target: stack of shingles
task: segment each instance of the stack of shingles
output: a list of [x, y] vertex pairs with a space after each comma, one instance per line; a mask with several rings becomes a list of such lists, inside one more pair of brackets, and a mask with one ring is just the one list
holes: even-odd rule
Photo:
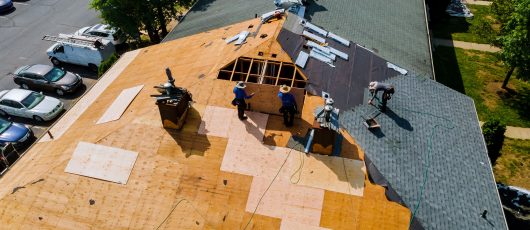
[[[318, 60], [328, 64], [333, 67], [335, 66], [333, 64], [336, 60], [337, 56], [342, 59], [348, 61], [348, 55], [334, 48], [327, 46], [325, 37], [332, 39], [342, 44], [347, 47], [349, 47], [350, 43], [349, 41], [331, 32], [329, 32], [317, 26], [303, 20], [300, 23], [305, 29], [302, 34], [310, 40], [305, 44], [312, 49], [308, 55], [305, 51], [301, 51], [296, 61], [296, 64], [301, 67], [304, 68], [307, 61], [310, 56]], [[319, 36], [320, 35], [325, 36], [323, 37]]]

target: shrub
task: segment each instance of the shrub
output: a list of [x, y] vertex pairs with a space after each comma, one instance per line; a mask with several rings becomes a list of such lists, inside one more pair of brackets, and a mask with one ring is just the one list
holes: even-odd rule
[[106, 60], [102, 62], [98, 68], [98, 75], [99, 77], [103, 75], [118, 59], [118, 57], [115, 52], [113, 55]]
[[492, 166], [500, 155], [500, 151], [503, 145], [504, 139], [504, 134], [506, 130], [506, 125], [497, 118], [488, 118], [488, 120], [483, 124], [482, 129], [488, 152], [488, 155], [492, 164]]
[[484, 18], [475, 18], [471, 26], [470, 27], [470, 31], [471, 33], [476, 35], [482, 37], [487, 43], [492, 44], [495, 42], [496, 36], [496, 32], [493, 30], [492, 25], [490, 21]]

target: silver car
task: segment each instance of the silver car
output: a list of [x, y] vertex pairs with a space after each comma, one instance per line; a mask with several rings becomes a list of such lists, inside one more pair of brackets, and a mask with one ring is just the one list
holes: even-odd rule
[[49, 121], [56, 117], [64, 108], [64, 104], [59, 100], [55, 98], [43, 95], [43, 94], [28, 90], [22, 89], [12, 89], [10, 90], [6, 90], [0, 91], [0, 115], [5, 116], [9, 115], [30, 118], [40, 122], [41, 121]]

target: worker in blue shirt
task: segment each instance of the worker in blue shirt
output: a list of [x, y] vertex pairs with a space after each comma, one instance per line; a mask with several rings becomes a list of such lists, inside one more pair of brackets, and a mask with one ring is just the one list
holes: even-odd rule
[[239, 81], [236, 85], [233, 90], [234, 95], [235, 93], [235, 98], [232, 102], [232, 104], [237, 105], [238, 113], [238, 118], [241, 120], [245, 120], [248, 118], [244, 113], [245, 108], [246, 110], [247, 105], [245, 101], [246, 99], [250, 99], [255, 94], [253, 93], [249, 94], [251, 95], [247, 95], [245, 90], [246, 86], [245, 82]]
[[287, 127], [289, 127], [293, 126], [295, 113], [297, 113], [297, 105], [295, 99], [295, 97], [290, 93], [291, 87], [284, 85], [283, 84], [280, 88], [278, 95], [282, 103], [282, 107], [280, 109], [280, 113], [283, 113], [284, 123]]

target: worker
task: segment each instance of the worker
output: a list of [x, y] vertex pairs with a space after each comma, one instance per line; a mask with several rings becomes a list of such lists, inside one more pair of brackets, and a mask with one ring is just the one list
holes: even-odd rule
[[295, 97], [290, 93], [291, 87], [285, 85], [281, 85], [279, 91], [278, 96], [280, 99], [282, 103], [282, 107], [280, 109], [280, 113], [284, 114], [283, 115], [284, 123], [285, 126], [289, 127], [293, 126], [295, 113], [297, 113], [297, 105], [295, 99]]
[[243, 81], [239, 81], [236, 85], [233, 90], [234, 95], [235, 93], [235, 97], [231, 104], [237, 105], [238, 113], [238, 118], [241, 120], [245, 120], [248, 118], [244, 113], [245, 108], [246, 110], [247, 105], [245, 101], [246, 99], [250, 99], [254, 96], [254, 92], [249, 95], [247, 95], [245, 90], [246, 86], [246, 85]]
[[372, 95], [372, 98], [367, 103], [372, 104], [374, 98], [376, 98], [377, 94], [379, 91], [383, 91], [382, 100], [381, 111], [384, 112], [386, 111], [386, 105], [388, 100], [390, 100], [395, 91], [393, 85], [385, 83], [374, 81], [369, 83], [369, 90]]

